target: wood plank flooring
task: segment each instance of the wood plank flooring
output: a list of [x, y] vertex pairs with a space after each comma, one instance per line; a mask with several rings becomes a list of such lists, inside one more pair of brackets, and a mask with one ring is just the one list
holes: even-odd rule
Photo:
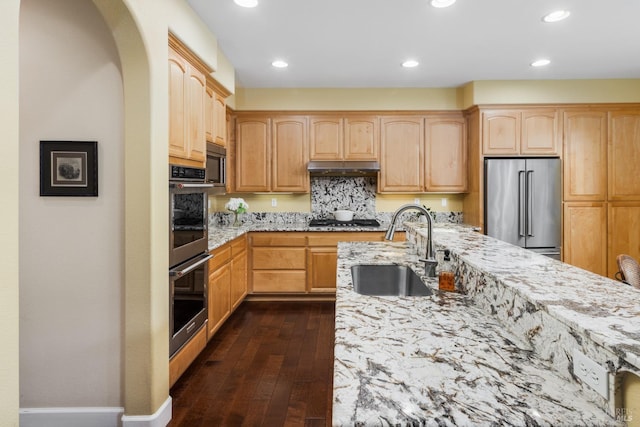
[[317, 427], [331, 425], [334, 327], [335, 309], [333, 302], [252, 302], [244, 301], [214, 336], [205, 349], [170, 391], [173, 401], [173, 417], [169, 427], [251, 426], [294, 426]]

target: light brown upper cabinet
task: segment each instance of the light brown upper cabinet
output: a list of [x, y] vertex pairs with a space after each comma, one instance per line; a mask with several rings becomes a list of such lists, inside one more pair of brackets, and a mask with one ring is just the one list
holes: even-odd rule
[[170, 162], [190, 166], [204, 166], [206, 149], [205, 128], [205, 103], [206, 83], [205, 74], [190, 62], [172, 46], [170, 46], [168, 70], [169, 76], [169, 150]]
[[254, 116], [241, 116], [236, 119], [236, 145], [235, 192], [256, 192], [269, 191], [271, 187], [271, 120], [267, 117], [260, 115]]
[[640, 175], [638, 171], [640, 167], [640, 110], [614, 111], [609, 113], [608, 174], [608, 181], [609, 199], [617, 201], [622, 200], [640, 200]]
[[378, 186], [379, 192], [405, 192], [416, 193], [424, 191], [424, 118], [420, 116], [389, 116], [381, 118], [381, 171], [379, 175]]
[[563, 172], [564, 192], [564, 201], [605, 201], [607, 197], [607, 113], [603, 111], [596, 111], [586, 110], [584, 111], [563, 111], [564, 135], [563, 148], [564, 152], [563, 156], [564, 164]]
[[425, 187], [426, 192], [446, 192], [450, 193], [463, 192], [467, 190], [467, 143], [465, 121], [463, 117], [437, 117], [425, 119], [425, 162], [426, 166]]
[[491, 110], [482, 110], [482, 142], [484, 155], [559, 155], [561, 134], [559, 128], [558, 109], [550, 108], [545, 109]]
[[309, 192], [309, 174], [307, 170], [308, 157], [307, 124], [306, 116], [280, 116], [272, 118], [272, 184], [271, 191], [278, 192]]
[[229, 94], [213, 81], [210, 77], [207, 81], [205, 104], [205, 129], [206, 141], [212, 143], [222, 146], [226, 146], [226, 132], [226, 98]]
[[379, 134], [379, 119], [374, 116], [339, 115], [341, 116], [309, 116], [309, 130], [310, 160], [378, 160]]
[[381, 117], [381, 168], [378, 191], [382, 192], [409, 193], [436, 192], [459, 193], [467, 190], [467, 143], [465, 119], [462, 115], [409, 116]]
[[236, 153], [235, 192], [309, 192], [309, 176], [306, 168], [308, 160], [307, 123], [306, 116], [276, 116], [272, 118], [264, 115], [257, 114], [253, 116], [239, 115], [236, 121]]

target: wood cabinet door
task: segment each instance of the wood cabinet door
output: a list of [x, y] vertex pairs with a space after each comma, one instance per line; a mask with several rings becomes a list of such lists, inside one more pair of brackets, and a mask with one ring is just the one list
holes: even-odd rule
[[337, 263], [337, 246], [331, 247], [310, 247], [308, 250], [308, 269], [307, 276], [309, 292], [316, 293], [330, 292], [335, 293], [336, 289]]
[[603, 276], [607, 276], [607, 215], [605, 203], [601, 202], [565, 202], [564, 206], [563, 249], [563, 261], [570, 264]]
[[227, 135], [226, 122], [227, 124], [226, 109], [226, 99], [221, 95], [215, 92], [215, 96], [213, 100], [213, 107], [214, 135], [213, 142], [217, 144], [217, 145], [226, 146]]
[[339, 117], [325, 116], [311, 116], [309, 119], [309, 156], [311, 160], [341, 160], [343, 157], [343, 119]]
[[507, 110], [497, 110], [493, 111], [482, 111], [482, 136], [483, 154], [488, 155], [517, 155], [519, 151], [521, 132], [521, 115], [519, 111]]
[[300, 116], [282, 117], [272, 118], [272, 135], [271, 139], [272, 149], [272, 181], [271, 190], [275, 192], [309, 192], [309, 174], [307, 170], [308, 157], [307, 124], [306, 117]]
[[607, 113], [602, 111], [565, 111], [563, 115], [564, 138], [563, 147], [563, 170], [564, 200], [569, 201], [589, 200], [596, 201], [605, 201], [607, 197], [606, 193], [607, 185]]
[[559, 155], [561, 144], [561, 134], [559, 130], [559, 120], [558, 118], [559, 112], [555, 109], [522, 110], [521, 125], [520, 154], [527, 155]]
[[405, 192], [414, 193], [424, 191], [424, 118], [414, 116], [407, 116], [405, 117], [382, 117], [381, 122], [381, 169], [378, 183], [380, 192]]
[[453, 117], [451, 118], [426, 118], [425, 123], [425, 189], [429, 192], [444, 192], [453, 193], [467, 191], [467, 158], [465, 121], [463, 117]]
[[247, 251], [245, 250], [233, 256], [231, 263], [231, 289], [230, 293], [231, 301], [231, 308], [234, 309], [242, 302], [247, 293], [247, 270], [248, 262]]
[[379, 118], [374, 116], [347, 116], [344, 120], [344, 160], [379, 160], [380, 130], [380, 125]]
[[236, 123], [236, 148], [235, 153], [236, 157], [235, 178], [235, 192], [242, 192], [269, 191], [271, 187], [271, 179], [270, 120], [266, 117], [261, 116], [257, 117], [238, 117]]
[[608, 177], [609, 200], [640, 200], [640, 111], [615, 111], [609, 113]]
[[214, 105], [215, 93], [211, 87], [207, 87], [205, 95], [205, 133], [206, 141], [213, 143], [215, 140], [214, 109]]
[[231, 264], [227, 263], [210, 273], [208, 284], [208, 339], [210, 339], [230, 313]]
[[616, 257], [620, 254], [625, 254], [629, 255], [635, 259], [640, 261], [640, 201], [632, 202], [613, 202], [609, 203], [608, 216], [608, 250], [607, 273], [609, 277], [613, 278], [617, 270]]
[[205, 120], [205, 105], [206, 83], [204, 74], [195, 68], [190, 66], [188, 78], [188, 105], [187, 109], [188, 115], [188, 159], [205, 163], [206, 151]]
[[188, 69], [188, 63], [176, 52], [169, 47], [168, 73], [169, 81], [169, 155], [177, 157], [186, 158], [188, 153], [187, 140], [187, 123], [186, 119], [187, 97], [187, 90], [186, 86]]

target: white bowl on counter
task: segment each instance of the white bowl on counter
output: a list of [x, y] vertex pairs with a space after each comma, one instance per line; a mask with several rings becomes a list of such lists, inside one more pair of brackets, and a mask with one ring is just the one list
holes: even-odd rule
[[353, 220], [354, 212], [349, 210], [338, 210], [334, 211], [334, 218], [339, 221], [349, 221]]

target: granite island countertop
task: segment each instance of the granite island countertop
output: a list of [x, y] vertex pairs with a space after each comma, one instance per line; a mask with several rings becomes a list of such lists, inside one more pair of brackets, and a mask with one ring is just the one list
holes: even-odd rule
[[[336, 322], [333, 411], [333, 426], [406, 425], [472, 426], [483, 425], [619, 425], [576, 385], [567, 381], [536, 355], [531, 345], [508, 331], [497, 318], [477, 307], [468, 295], [436, 291], [430, 297], [376, 297], [357, 294], [352, 289], [350, 267], [355, 264], [398, 264], [411, 266], [416, 272], [423, 273], [413, 246], [405, 242], [360, 242], [356, 243], [340, 243], [338, 247], [338, 280], [336, 302]], [[429, 285], [437, 289], [436, 279], [427, 279]]]

